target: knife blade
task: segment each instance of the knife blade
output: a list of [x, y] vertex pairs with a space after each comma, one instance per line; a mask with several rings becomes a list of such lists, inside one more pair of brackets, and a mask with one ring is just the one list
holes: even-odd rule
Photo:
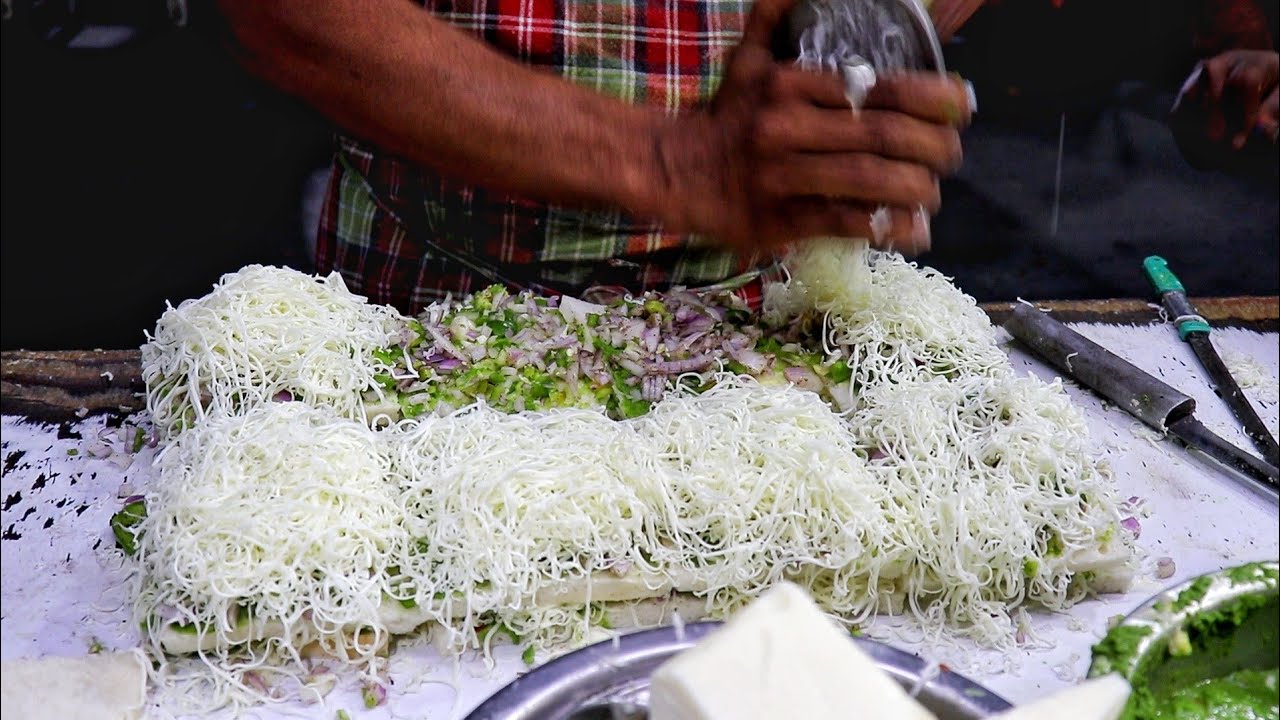
[[1092, 390], [1154, 429], [1172, 436], [1193, 453], [1267, 501], [1280, 504], [1280, 469], [1235, 446], [1208, 430], [1194, 417], [1195, 400], [1147, 373], [1032, 306], [1019, 304], [1003, 326], [1011, 335], [1069, 377]]
[[1189, 345], [1207, 373], [1211, 387], [1241, 423], [1246, 434], [1271, 465], [1280, 465], [1280, 447], [1220, 357], [1210, 339], [1211, 326], [1196, 310], [1185, 294], [1185, 288], [1161, 256], [1150, 256], [1145, 259], [1143, 265], [1148, 277], [1158, 293], [1169, 316], [1174, 319], [1180, 338]]

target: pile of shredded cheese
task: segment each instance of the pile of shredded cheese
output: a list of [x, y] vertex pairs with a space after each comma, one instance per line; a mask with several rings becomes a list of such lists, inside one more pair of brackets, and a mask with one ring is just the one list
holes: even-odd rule
[[[206, 671], [169, 670], [169, 686], [211, 681], [222, 704], [265, 696], [245, 674], [273, 672], [301, 684], [311, 671], [300, 651], [314, 641], [367, 667], [383, 637], [429, 622], [441, 631], [451, 651], [490, 646], [496, 630], [534, 651], [592, 638], [592, 626], [619, 622], [636, 603], [615, 600], [680, 593], [696, 597], [709, 617], [725, 617], [781, 578], [805, 585], [819, 605], [852, 627], [883, 613], [909, 613], [931, 631], [999, 647], [1014, 643], [1017, 610], [1029, 604], [1063, 611], [1097, 586], [1121, 584], [1131, 571], [1132, 538], [1120, 529], [1115, 490], [1091, 445], [1085, 422], [1060, 385], [1014, 374], [984, 313], [944, 277], [891, 254], [872, 252], [863, 298], [840, 292], [838, 277], [799, 264], [790, 283], [769, 289], [765, 323], [817, 327], [824, 353], [844, 359], [853, 371], [835, 407], [814, 392], [722, 372], [702, 394], [677, 385], [647, 415], [615, 422], [600, 408], [566, 408], [508, 414], [482, 404], [373, 429], [354, 412], [358, 402], [294, 393], [301, 402], [270, 403], [198, 422], [159, 455], [160, 476], [140, 530], [139, 619], [155, 619], [151, 645], [162, 658], [164, 623], [194, 624]], [[370, 367], [361, 353], [387, 332], [386, 317], [372, 312], [354, 341], [328, 327], [318, 335], [352, 352], [349, 392], [357, 397]], [[203, 333], [226, 338], [219, 321], [241, 328], [245, 320], [214, 320]], [[207, 350], [189, 352], [202, 367], [220, 367]]]
[[287, 268], [252, 265], [223, 276], [208, 295], [168, 306], [142, 348], [142, 374], [147, 386], [147, 409], [157, 430], [169, 437], [209, 417], [238, 413], [283, 395], [315, 405], [331, 406], [343, 416], [367, 421], [363, 393], [379, 389], [373, 378], [383, 370], [372, 357], [373, 351], [392, 345], [404, 332], [404, 320], [392, 307], [370, 304], [366, 298], [351, 293], [337, 273], [321, 278]]
[[[147, 499], [148, 514], [139, 529], [138, 558], [140, 570], [134, 613], [155, 659], [166, 664], [165, 642], [186, 641], [204, 662], [160, 668], [171, 700], [192, 702], [191, 712], [243, 698], [254, 684], [270, 684], [276, 674], [296, 680], [305, 674], [300, 654], [310, 643], [328, 655], [349, 656], [367, 663], [377, 646], [386, 642], [386, 631], [376, 619], [384, 596], [392, 590], [393, 563], [406, 554], [408, 538], [381, 438], [365, 424], [336, 416], [332, 409], [294, 402], [265, 404], [237, 415], [210, 418], [180, 436], [157, 456], [158, 481]], [[358, 638], [354, 629], [371, 629], [372, 637]], [[270, 637], [267, 643], [245, 642]]]

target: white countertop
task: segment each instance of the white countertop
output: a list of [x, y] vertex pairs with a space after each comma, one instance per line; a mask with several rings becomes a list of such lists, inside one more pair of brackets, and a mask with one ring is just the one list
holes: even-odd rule
[[[868, 634], [947, 665], [1017, 703], [1045, 695], [1084, 677], [1092, 646], [1105, 631], [1109, 617], [1128, 612], [1161, 588], [1198, 574], [1241, 563], [1280, 557], [1280, 514], [1270, 506], [1169, 441], [1163, 441], [1128, 415], [1105, 405], [1088, 391], [1071, 385], [1068, 392], [1085, 411], [1095, 440], [1110, 462], [1121, 497], [1140, 497], [1146, 510], [1138, 543], [1143, 556], [1137, 580], [1129, 592], [1081, 602], [1068, 614], [1032, 613], [1035, 640], [1010, 653], [982, 650], [963, 640], [936, 646], [912, 638], [910, 632], [881, 621]], [[2, 542], [3, 589], [0, 636], [3, 659], [86, 653], [95, 641], [110, 649], [130, 648], [138, 642], [128, 620], [129, 587], [107, 523], [123, 497], [142, 487], [149, 476], [150, 449], [139, 453], [128, 468], [88, 455], [84, 448], [105, 430], [102, 416], [58, 427], [3, 417]], [[475, 658], [456, 665], [421, 647], [396, 651], [391, 666], [396, 689], [386, 706], [364, 711], [355, 688], [339, 688], [323, 704], [265, 709], [255, 716], [333, 718], [337, 708], [346, 708], [353, 718], [459, 718], [526, 668], [513, 647], [499, 648], [492, 668]], [[1254, 450], [1226, 407], [1213, 395], [1193, 354], [1170, 326], [1075, 325], [1076, 329], [1197, 400], [1197, 417], [1212, 430], [1243, 449]], [[1250, 357], [1270, 374], [1259, 387], [1244, 389], [1274, 434], [1279, 420], [1276, 391], [1280, 360], [1277, 335], [1222, 328], [1211, 336], [1224, 355]], [[1015, 366], [1049, 379], [1057, 373], [1010, 347]], [[1153, 573], [1157, 558], [1168, 556], [1177, 564], [1174, 577], [1158, 581]]]

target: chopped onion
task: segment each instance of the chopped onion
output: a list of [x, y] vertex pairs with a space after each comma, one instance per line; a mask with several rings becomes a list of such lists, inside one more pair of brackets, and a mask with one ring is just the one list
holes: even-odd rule
[[1172, 577], [1176, 572], [1176, 565], [1173, 559], [1167, 556], [1164, 556], [1157, 559], [1156, 563], [1155, 576], [1160, 579], [1166, 579]]
[[362, 693], [362, 697], [366, 708], [371, 709], [379, 706], [385, 703], [387, 695], [387, 690], [381, 683], [375, 682], [369, 682], [365, 684]]
[[710, 366], [714, 361], [714, 357], [708, 353], [683, 360], [655, 362], [652, 366], [655, 371], [666, 374], [678, 374], [703, 370]]
[[1120, 525], [1125, 529], [1131, 532], [1135, 538], [1139, 537], [1141, 533], [1141, 526], [1139, 520], [1133, 516], [1127, 516], [1120, 521]]
[[327, 666], [319, 665], [312, 669], [302, 680], [302, 692], [299, 693], [301, 700], [304, 704], [313, 704], [318, 702], [332, 691], [338, 678]]
[[257, 671], [251, 670], [243, 673], [242, 677], [244, 684], [264, 695], [270, 696], [270, 690], [265, 681]]

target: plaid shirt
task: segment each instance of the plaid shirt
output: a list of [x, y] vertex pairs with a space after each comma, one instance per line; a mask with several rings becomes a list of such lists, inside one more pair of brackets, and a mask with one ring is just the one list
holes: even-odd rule
[[[763, 278], [777, 273], [772, 258], [744, 258], [714, 246], [703, 238], [667, 233], [659, 225], [617, 212], [585, 211], [543, 204], [458, 183], [383, 152], [356, 137], [340, 136], [317, 243], [317, 268], [322, 274], [337, 269], [353, 290], [411, 313], [451, 293], [456, 297], [496, 282], [549, 294], [592, 295], [591, 288], [638, 292], [675, 285], [733, 289], [757, 307]], [[426, 0], [426, 7], [437, 16], [526, 64], [552, 70], [566, 79], [628, 102], [659, 106], [672, 115], [709, 102], [717, 87], [729, 52], [739, 41], [751, 0]]]

